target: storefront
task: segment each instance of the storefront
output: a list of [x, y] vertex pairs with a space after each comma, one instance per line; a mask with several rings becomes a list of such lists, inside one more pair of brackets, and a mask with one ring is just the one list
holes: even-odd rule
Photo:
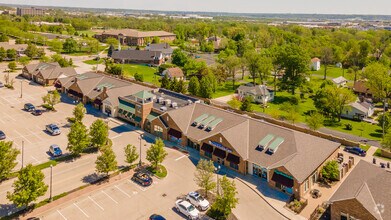
[[191, 148], [196, 149], [198, 151], [200, 151], [200, 145], [199, 144], [195, 142], [190, 139], [187, 139], [187, 146]]
[[174, 129], [170, 128], [168, 132], [168, 134], [169, 140], [178, 144], [182, 143], [181, 142], [182, 134], [183, 133], [179, 131]]
[[253, 173], [251, 173], [255, 176], [262, 178], [263, 180], [267, 180], [268, 176], [268, 170], [265, 168], [261, 166], [254, 164], [252, 164], [252, 169]]
[[275, 187], [283, 192], [290, 194], [294, 193], [293, 192], [294, 181], [293, 177], [289, 175], [284, 173], [277, 170], [274, 170], [273, 176], [272, 176], [271, 180], [275, 182]]

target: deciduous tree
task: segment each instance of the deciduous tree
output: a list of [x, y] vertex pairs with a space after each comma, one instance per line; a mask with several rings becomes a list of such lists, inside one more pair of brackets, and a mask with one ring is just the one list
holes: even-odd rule
[[89, 133], [90, 137], [91, 145], [100, 149], [102, 146], [107, 145], [109, 138], [109, 128], [107, 124], [101, 119], [98, 119], [94, 121], [90, 127], [90, 129]]
[[206, 199], [208, 197], [208, 193], [216, 187], [216, 183], [214, 180], [214, 172], [215, 168], [213, 164], [213, 161], [209, 160], [202, 159], [200, 160], [199, 160], [195, 174], [195, 178], [194, 179], [196, 183], [200, 188], [204, 190]]
[[240, 200], [237, 197], [237, 192], [235, 183], [233, 180], [229, 180], [226, 176], [222, 176], [224, 177], [219, 181], [219, 185], [222, 191], [217, 197], [214, 204], [212, 206], [210, 212], [215, 213], [215, 219], [227, 219], [227, 218], [231, 213], [233, 208], [234, 209]]
[[55, 110], [54, 106], [60, 102], [61, 101], [61, 97], [58, 91], [57, 90], [53, 90], [55, 91], [49, 92], [44, 97], [43, 95], [42, 99], [44, 103], [49, 105], [50, 107], [50, 109]]
[[86, 112], [86, 108], [85, 108], [83, 103], [81, 102], [77, 104], [74, 109], [73, 112], [74, 117], [76, 121], [81, 122], [84, 117]]
[[311, 114], [310, 114], [308, 118], [307, 117], [306, 122], [308, 126], [311, 130], [316, 130], [323, 126], [324, 119], [323, 115], [320, 114], [316, 112], [315, 112]]
[[135, 146], [130, 144], [129, 144], [124, 148], [125, 156], [125, 162], [129, 164], [130, 165], [132, 165], [139, 157], [139, 153], [138, 155], [137, 150]]
[[337, 180], [339, 175], [339, 165], [337, 161], [333, 160], [326, 162], [326, 163], [323, 167], [321, 171], [321, 174], [323, 178], [333, 181], [333, 180]]
[[77, 156], [78, 156], [89, 146], [90, 142], [87, 129], [85, 125], [81, 122], [77, 120], [76, 121], [76, 122], [71, 125], [70, 131], [67, 136], [68, 138], [68, 144], [67, 149], [72, 155]]
[[10, 174], [17, 164], [16, 159], [16, 158], [20, 152], [20, 151], [12, 147], [13, 143], [14, 142], [8, 141], [0, 141], [0, 182], [8, 178]]
[[196, 76], [192, 76], [194, 77], [191, 77], [189, 82], [188, 89], [189, 93], [192, 95], [197, 96], [199, 94], [200, 90], [200, 84], [198, 78]]
[[167, 155], [167, 153], [164, 148], [164, 143], [162, 139], [158, 138], [157, 140], [156, 138], [155, 144], [152, 144], [146, 153], [146, 159], [152, 164], [152, 168], [157, 169], [160, 164], [161, 163], [162, 163]]
[[96, 170], [98, 173], [102, 173], [106, 175], [106, 177], [109, 173], [109, 172], [117, 170], [117, 163], [116, 156], [112, 148], [111, 144], [108, 144], [100, 148], [100, 154], [97, 158], [96, 163], [95, 161], [96, 166]]

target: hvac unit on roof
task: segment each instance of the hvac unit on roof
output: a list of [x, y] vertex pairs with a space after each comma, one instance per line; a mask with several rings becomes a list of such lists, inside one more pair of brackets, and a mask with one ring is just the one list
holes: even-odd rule
[[157, 99], [157, 103], [163, 104], [164, 102], [164, 98], [163, 97], [160, 97]]
[[176, 102], [172, 102], [171, 107], [176, 108], [174, 107], [178, 107], [178, 104]]
[[160, 110], [164, 112], [167, 111], [167, 107], [163, 106], [159, 108], [161, 109]]
[[187, 101], [189, 105], [193, 103], [192, 100], [188, 99]]
[[166, 99], [165, 101], [165, 105], [168, 106], [172, 105], [171, 104], [171, 100], [170, 99]]

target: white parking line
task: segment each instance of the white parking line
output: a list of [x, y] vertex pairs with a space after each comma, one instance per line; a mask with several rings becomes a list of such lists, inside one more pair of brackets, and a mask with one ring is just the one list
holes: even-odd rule
[[111, 138], [112, 139], [118, 138], [118, 137], [122, 136], [122, 134], [118, 134], [120, 135], [117, 135]]
[[121, 192], [127, 196], [129, 198], [131, 198], [131, 196], [127, 193], [121, 189], [116, 185], [115, 184], [115, 188], [116, 188]]
[[89, 217], [79, 206], [75, 203], [72, 204], [79, 209], [88, 219]]
[[134, 185], [139, 189], [142, 191], [146, 191], [147, 189], [140, 186], [136, 183], [129, 180], [127, 180], [128, 182]]
[[38, 138], [40, 141], [43, 141], [43, 139], [37, 135], [38, 134], [32, 131], [28, 128], [26, 129], [29, 130], [31, 134]]
[[32, 144], [32, 142], [28, 140], [28, 139], [23, 136], [25, 135], [23, 135], [16, 130], [14, 130], [15, 132], [16, 133], [22, 138], [24, 139], [31, 144]]
[[187, 157], [187, 155], [183, 155], [183, 156], [176, 158], [175, 161], [177, 161], [183, 158]]
[[101, 206], [94, 200], [89, 196], [88, 197], [89, 199], [103, 211], [104, 211], [104, 208]]
[[9, 118], [14, 121], [16, 121], [16, 119], [15, 119], [6, 113], [4, 111], [3, 114]]
[[102, 190], [100, 191], [103, 193], [108, 197], [114, 202], [117, 204], [119, 203], [115, 200], [105, 192]]
[[68, 220], [67, 219], [58, 209], [57, 211], [64, 220]]
[[29, 156], [36, 161], [38, 163], [39, 163], [41, 162], [34, 157], [32, 156]]

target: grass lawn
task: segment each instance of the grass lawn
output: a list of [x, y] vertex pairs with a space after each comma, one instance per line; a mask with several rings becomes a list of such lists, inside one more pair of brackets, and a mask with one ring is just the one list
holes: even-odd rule
[[87, 60], [82, 62], [90, 65], [94, 65], [101, 64], [103, 63], [103, 59], [97, 60], [99, 61], [93, 59], [89, 60]]
[[385, 160], [390, 161], [391, 161], [391, 159], [389, 158], [383, 157], [381, 153], [381, 149], [379, 148], [378, 148], [373, 155], [373, 156], [378, 157]]
[[123, 65], [124, 76], [129, 77], [133, 77], [135, 73], [140, 73], [142, 74], [144, 78], [144, 82], [147, 82], [152, 83], [156, 85], [158, 85], [160, 84], [159, 80], [160, 76], [155, 74], [157, 71], [158, 70], [154, 67], [150, 67], [146, 65], [130, 64], [119, 64], [120, 66]]
[[[336, 78], [340, 76], [344, 76], [347, 80], [354, 80], [354, 73], [348, 73], [348, 70], [343, 70], [342, 68], [338, 68], [330, 65], [327, 69], [327, 77]], [[324, 65], [322, 65], [320, 69], [321, 70], [315, 71], [311, 71], [308, 73], [313, 74], [314, 74], [322, 76], [324, 75]]]
[[232, 94], [234, 94], [236, 89], [243, 83], [235, 82], [235, 86], [233, 89], [233, 86], [232, 81], [228, 81], [224, 83], [223, 84], [218, 86], [215, 93], [212, 96], [212, 98], [216, 98], [226, 96]]
[[159, 178], [163, 178], [167, 176], [167, 172], [166, 168], [162, 165], [159, 165], [157, 169], [156, 170], [151, 167], [152, 166], [147, 167], [148, 172], [149, 171]]

